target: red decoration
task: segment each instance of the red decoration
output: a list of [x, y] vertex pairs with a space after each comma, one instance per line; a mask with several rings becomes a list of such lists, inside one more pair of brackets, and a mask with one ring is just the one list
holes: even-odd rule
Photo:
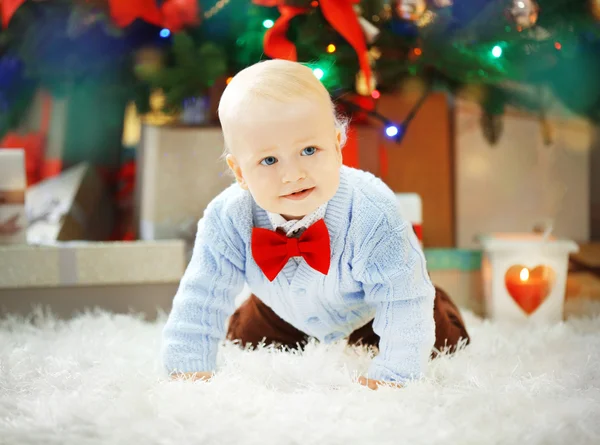
[[199, 24], [199, 9], [197, 0], [168, 0], [163, 3], [159, 10], [156, 0], [109, 0], [111, 18], [118, 27], [125, 27], [129, 25], [137, 19], [141, 19], [149, 23], [166, 28], [174, 32], [180, 31], [186, 26], [194, 26]]
[[[124, 27], [128, 26], [137, 19], [141, 19], [156, 26], [162, 26], [174, 32], [180, 31], [186, 26], [194, 26], [200, 24], [200, 17], [198, 4], [197, 0], [166, 0], [159, 9], [157, 5], [157, 0], [108, 0], [110, 15], [114, 23], [120, 27]], [[0, 13], [2, 17], [2, 26], [6, 28], [15, 12], [26, 0], [0, 0]]]
[[41, 179], [41, 166], [43, 162], [45, 143], [45, 136], [39, 133], [34, 133], [23, 135], [15, 133], [8, 133], [0, 143], [1, 148], [18, 149], [24, 149], [25, 155], [25, 165], [27, 181], [28, 186], [35, 184]]
[[[319, 5], [326, 19], [332, 26], [356, 51], [361, 69], [364, 73], [366, 82], [370, 86], [371, 72], [365, 38], [356, 13], [353, 8], [353, 4], [359, 0], [320, 0]], [[255, 4], [268, 7], [277, 6], [281, 15], [270, 29], [265, 33], [264, 44], [264, 50], [268, 57], [296, 61], [297, 55], [295, 45], [287, 39], [286, 34], [291, 20], [296, 16], [308, 12], [310, 8], [285, 5], [285, 0], [252, 0]]]
[[118, 171], [111, 173], [107, 171], [100, 172], [106, 180], [116, 191], [114, 196], [117, 206], [117, 219], [110, 239], [113, 241], [131, 241], [135, 240], [134, 220], [133, 215], [134, 195], [136, 172], [136, 164], [135, 160], [131, 160], [124, 163]]
[[41, 119], [39, 131], [22, 135], [14, 132], [7, 133], [4, 138], [0, 141], [0, 147], [11, 149], [23, 149], [25, 153], [25, 162], [27, 181], [28, 186], [32, 185], [44, 179], [57, 175], [62, 170], [62, 162], [60, 159], [50, 160], [45, 160], [45, 154], [46, 140], [51, 116], [52, 100], [48, 94], [43, 94], [41, 102]]
[[540, 305], [544, 302], [550, 293], [554, 284], [555, 278], [554, 271], [548, 266], [538, 266], [531, 270], [523, 265], [515, 265], [508, 269], [505, 275], [505, 285], [508, 292], [515, 301], [526, 314], [530, 315], [537, 310]]
[[252, 232], [251, 247], [254, 260], [269, 280], [273, 281], [291, 257], [302, 256], [312, 268], [326, 275], [329, 270], [331, 257], [329, 233], [324, 220], [321, 219], [310, 227], [298, 238], [289, 238], [283, 233], [261, 228], [254, 228]]
[[199, 8], [197, 0], [168, 0], [161, 6], [161, 12], [163, 17], [162, 22], [162, 26], [173, 32], [181, 31], [185, 26], [197, 26], [200, 22]]
[[110, 14], [112, 19], [117, 26], [121, 27], [125, 27], [129, 25], [134, 21], [139, 18], [149, 23], [159, 26], [161, 26], [162, 20], [162, 16], [155, 0], [109, 0]]
[[[352, 113], [352, 123], [349, 128], [347, 141], [343, 151], [344, 164], [350, 167], [360, 168], [359, 155], [359, 149], [356, 126], [358, 124], [371, 125], [368, 116], [368, 112], [375, 110], [376, 104], [376, 100], [371, 96], [366, 96], [357, 95], [344, 99], [350, 102], [361, 108], [358, 112], [352, 106], [347, 106], [346, 113]], [[389, 164], [387, 150], [382, 139], [377, 148], [379, 155], [379, 171], [378, 176], [383, 178], [387, 177]]]
[[10, 21], [12, 17], [16, 11], [26, 0], [0, 0], [0, 11], [2, 18], [2, 24], [4, 28], [8, 27]]
[[354, 168], [359, 168], [360, 164], [359, 153], [359, 148], [355, 125], [351, 125], [348, 129], [347, 139], [342, 151], [343, 159], [343, 164], [349, 167]]

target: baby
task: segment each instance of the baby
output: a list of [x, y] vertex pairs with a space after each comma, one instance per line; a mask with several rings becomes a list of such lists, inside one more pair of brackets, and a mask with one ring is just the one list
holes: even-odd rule
[[[345, 139], [345, 123], [337, 114], [328, 92], [306, 65], [282, 60], [260, 62], [239, 72], [225, 89], [218, 108], [227, 152], [226, 160], [237, 181], [209, 204], [199, 224], [193, 254], [173, 301], [173, 307], [163, 332], [163, 363], [171, 376], [206, 380], [215, 370], [218, 345], [226, 338], [255, 346], [260, 342], [300, 348], [310, 336], [328, 344], [348, 337], [348, 342], [377, 346], [379, 351], [370, 366], [367, 378], [361, 377], [359, 382], [374, 389], [383, 381], [400, 386], [423, 375], [433, 348], [456, 347], [460, 338], [469, 339], [458, 310], [444, 293], [434, 288], [427, 273], [423, 252], [410, 224], [400, 217], [393, 192], [376, 176], [342, 165], [342, 149]], [[234, 301], [246, 282], [254, 294], [235, 311]], [[228, 328], [224, 322], [231, 316]]]

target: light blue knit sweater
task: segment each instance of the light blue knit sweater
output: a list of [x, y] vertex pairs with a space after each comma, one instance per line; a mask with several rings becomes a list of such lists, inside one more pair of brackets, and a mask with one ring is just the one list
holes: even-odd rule
[[[246, 282], [251, 290], [280, 317], [300, 330], [326, 343], [342, 339], [374, 318], [374, 331], [381, 337], [378, 354], [370, 366], [368, 378], [400, 382], [419, 377], [424, 371], [435, 340], [433, 305], [435, 291], [427, 273], [424, 256], [410, 224], [399, 216], [394, 194], [379, 178], [362, 171], [342, 166], [340, 173], [340, 187], [328, 204], [325, 219], [331, 238], [331, 267], [326, 276], [310, 268], [304, 260], [297, 262], [290, 259], [286, 266], [287, 274], [282, 271], [271, 284], [253, 260], [250, 243], [252, 227], [272, 228], [267, 213], [256, 205], [251, 195], [236, 184], [228, 188], [210, 203], [199, 223], [193, 254], [173, 301], [173, 307], [163, 332], [162, 358], [168, 372], [214, 371], [217, 351], [226, 334], [226, 320], [234, 311], [234, 300]], [[289, 282], [285, 275], [293, 277]]]

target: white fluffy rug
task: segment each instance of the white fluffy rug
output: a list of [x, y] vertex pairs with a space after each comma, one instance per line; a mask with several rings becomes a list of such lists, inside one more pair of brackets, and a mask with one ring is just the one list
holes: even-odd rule
[[[427, 379], [401, 389], [384, 388], [374, 392], [355, 383], [356, 375], [368, 369], [369, 355], [367, 350], [313, 344], [302, 354], [270, 350], [242, 351], [230, 343], [220, 352], [220, 371], [211, 382], [173, 382], [165, 379], [158, 362], [160, 332], [165, 319], [149, 324], [134, 316], [92, 312], [63, 323], [38, 309], [28, 320], [14, 318], [0, 319], [0, 443], [5, 444], [278, 444], [502, 444], [600, 444], [600, 316], [570, 318], [567, 322], [551, 327], [496, 325], [465, 313], [473, 344], [453, 356], [432, 361]], [[582, 312], [599, 307], [578, 308]]]

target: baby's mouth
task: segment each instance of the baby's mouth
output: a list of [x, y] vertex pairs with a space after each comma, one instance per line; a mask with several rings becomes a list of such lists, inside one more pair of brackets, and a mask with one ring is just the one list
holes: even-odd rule
[[286, 195], [282, 196], [285, 198], [295, 200], [299, 200], [303, 199], [309, 195], [314, 189], [314, 187], [309, 188], [303, 189], [293, 193]]

